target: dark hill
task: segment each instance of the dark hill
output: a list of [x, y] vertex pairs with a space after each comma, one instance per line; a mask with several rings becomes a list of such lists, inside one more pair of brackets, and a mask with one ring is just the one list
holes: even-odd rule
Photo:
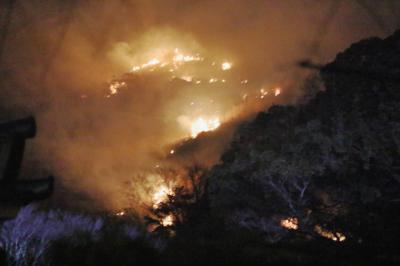
[[[207, 194], [212, 211], [233, 229], [244, 228], [258, 231], [270, 242], [298, 239], [317, 240], [320, 236], [315, 228], [320, 226], [331, 232], [342, 232], [346, 237], [345, 244], [370, 253], [371, 259], [376, 262], [383, 257], [391, 262], [400, 260], [394, 249], [400, 234], [400, 145], [400, 31], [385, 39], [371, 38], [354, 44], [336, 57], [334, 61], [322, 68], [319, 75], [325, 88], [311, 100], [298, 106], [274, 106], [257, 116], [255, 120], [241, 126], [236, 133], [230, 148], [221, 156], [221, 163], [213, 168], [209, 174]], [[298, 218], [298, 230], [288, 231], [280, 226], [281, 220], [289, 217]], [[311, 91], [316, 88], [305, 88]]]

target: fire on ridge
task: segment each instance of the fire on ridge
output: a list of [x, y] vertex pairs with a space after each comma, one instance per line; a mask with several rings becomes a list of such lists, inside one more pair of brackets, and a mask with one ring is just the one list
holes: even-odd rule
[[[134, 89], [130, 79], [139, 79], [160, 80], [166, 84], [165, 89], [160, 90], [160, 98], [170, 90], [176, 90], [184, 93], [179, 95], [177, 103], [171, 106], [172, 117], [175, 121], [168, 122], [178, 130], [182, 131], [182, 135], [177, 135], [175, 139], [171, 139], [170, 144], [184, 139], [196, 139], [199, 134], [216, 130], [225, 122], [229, 121], [229, 115], [236, 106], [251, 106], [262, 103], [269, 97], [279, 96], [282, 92], [282, 88], [265, 84], [260, 87], [260, 83], [238, 75], [236, 63], [225, 58], [221, 59], [205, 56], [198, 52], [192, 52], [176, 47], [171, 49], [159, 48], [145, 52], [147, 57], [131, 65], [124, 77], [112, 80], [109, 84], [108, 90], [104, 97], [111, 100], [115, 97], [123, 97], [124, 93]], [[173, 195], [175, 186], [164, 182], [154, 182], [147, 198], [150, 208], [156, 210]], [[174, 224], [175, 218], [171, 213], [160, 220], [160, 226], [170, 226]], [[176, 152], [175, 147], [167, 150], [167, 156], [174, 156]], [[118, 211], [115, 215], [124, 217], [125, 211]], [[149, 169], [148, 177], [152, 175], [153, 170]], [[161, 162], [156, 162], [156, 168], [160, 167]]]

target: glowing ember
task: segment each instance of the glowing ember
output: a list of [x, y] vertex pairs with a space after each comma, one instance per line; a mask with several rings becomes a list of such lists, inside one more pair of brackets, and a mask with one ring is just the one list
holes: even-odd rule
[[196, 119], [191, 125], [191, 136], [192, 138], [196, 138], [199, 133], [204, 132], [212, 131], [216, 129], [220, 126], [220, 120], [217, 118], [213, 118], [206, 120], [200, 117], [201, 118]]
[[163, 227], [164, 225], [164, 227], [173, 225], [174, 221], [174, 218], [172, 214], [170, 214], [168, 215], [162, 219], [161, 220], [160, 222]]
[[263, 87], [261, 90], [260, 88], [260, 94], [261, 94], [260, 98], [262, 99], [268, 94], [268, 90], [267, 92]]
[[125, 82], [121, 82], [115, 81], [110, 84], [109, 89], [111, 95], [117, 94], [119, 89], [125, 87], [126, 87], [126, 83]]
[[142, 68], [145, 68], [149, 66], [152, 66], [160, 64], [160, 62], [157, 58], [153, 58], [155, 59], [152, 59], [148, 62], [142, 65]]
[[132, 68], [132, 72], [136, 72], [142, 69], [141, 68], [140, 66], [135, 66]]
[[184, 62], [199, 61], [202, 59], [199, 57], [189, 55], [177, 54], [173, 59], [174, 62]]
[[[342, 242], [346, 240], [346, 236], [343, 234], [339, 232], [332, 232], [323, 228], [319, 225], [314, 226], [314, 231], [318, 234], [325, 238], [329, 239], [336, 242]], [[285, 228], [291, 230], [297, 230], [299, 226], [298, 225], [298, 219], [294, 217], [288, 217], [290, 218], [283, 219], [280, 221], [280, 225]]]
[[170, 149], [170, 154], [174, 154], [175, 152], [176, 151], [172, 149], [171, 151]]
[[194, 55], [187, 55], [180, 53], [178, 48], [175, 48], [174, 52], [175, 54], [173, 58], [173, 62], [176, 63], [188, 62], [195, 61], [200, 61], [204, 59], [198, 55], [192, 56]]
[[125, 214], [125, 212], [123, 211], [119, 211], [121, 212], [118, 212], [114, 215], [119, 216], [124, 216]]
[[292, 230], [297, 230], [298, 228], [298, 219], [294, 217], [289, 217], [289, 218], [281, 220], [280, 223], [281, 226], [287, 229]]
[[275, 96], [277, 96], [281, 94], [281, 89], [280, 88], [276, 88], [275, 91]]
[[232, 63], [228, 62], [223, 62], [221, 65], [221, 69], [224, 71], [228, 70], [232, 68]]
[[153, 66], [159, 65], [162, 62], [156, 58], [154, 58], [145, 63], [140, 66], [136, 66], [132, 67], [132, 72], [137, 72], [143, 69]]
[[170, 196], [174, 194], [172, 190], [173, 189], [171, 189], [164, 185], [158, 187], [154, 193], [153, 196], [153, 208], [156, 209], [160, 207], [161, 203], [166, 202], [164, 201], [168, 200], [168, 196]]
[[[167, 70], [170, 72], [174, 72], [181, 65], [188, 62], [197, 61], [201, 61], [205, 59], [198, 54], [194, 55], [181, 53], [178, 48], [175, 48], [171, 56], [172, 51], [166, 53], [160, 57], [155, 57], [144, 63], [140, 65], [136, 65], [132, 67], [131, 72], [138, 72], [147, 69], [150, 71], [154, 71], [156, 67], [163, 68], [170, 65], [171, 67]], [[181, 78], [185, 80], [187, 79]]]
[[327, 230], [323, 228], [319, 225], [316, 225], [314, 229], [314, 231], [323, 237], [328, 238], [326, 239], [330, 239], [333, 241], [338, 242], [342, 242], [346, 240], [346, 236], [343, 234], [339, 232], [332, 232]]
[[192, 82], [193, 78], [192, 76], [182, 76], [181, 79], [187, 81], [188, 82]]

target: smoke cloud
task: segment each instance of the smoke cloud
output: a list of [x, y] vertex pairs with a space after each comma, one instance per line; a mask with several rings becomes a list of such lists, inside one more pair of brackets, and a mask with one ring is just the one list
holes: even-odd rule
[[[287, 1], [240, 1], [236, 0], [214, 1], [142, 0], [122, 1], [55, 1], [32, 0], [28, 1], [15, 1], [0, 59], [0, 115], [3, 120], [34, 114], [38, 122], [38, 135], [27, 147], [24, 174], [27, 178], [52, 172], [57, 178], [57, 185], [67, 189], [56, 197], [76, 199], [76, 192], [88, 196], [92, 205], [113, 209], [127, 206], [126, 183], [131, 184], [131, 189], [142, 189], [144, 182], [157, 182], [151, 179], [146, 181], [142, 174], [161, 165], [200, 163], [209, 166], [218, 161], [219, 155], [228, 144], [237, 124], [274, 103], [289, 103], [301, 93], [295, 87], [304, 75], [304, 71], [296, 67], [296, 61], [307, 58], [322, 62], [332, 60], [335, 54], [357, 40], [371, 36], [385, 36], [399, 26], [400, 4], [395, 1], [364, 2], [374, 10], [364, 8], [358, 1], [342, 1], [335, 6], [334, 1], [291, 0]], [[209, 140], [202, 134], [197, 141], [190, 138], [190, 124], [198, 117], [209, 118], [218, 117], [222, 124], [219, 131], [211, 133]], [[194, 62], [188, 62], [171, 72], [171, 62], [161, 71], [161, 64], [177, 55], [176, 47], [183, 54], [200, 59]], [[138, 73], [132, 72], [135, 65], [140, 67], [155, 58], [161, 62]], [[1, 15], [3, 26], [8, 23], [4, 19], [9, 6], [2, 4]], [[232, 63], [231, 70], [220, 69], [223, 62]], [[172, 156], [170, 150], [176, 148], [179, 153]], [[281, 89], [281, 94], [275, 96], [277, 88]], [[109, 89], [114, 83], [116, 91]], [[380, 24], [379, 17], [386, 18]]]

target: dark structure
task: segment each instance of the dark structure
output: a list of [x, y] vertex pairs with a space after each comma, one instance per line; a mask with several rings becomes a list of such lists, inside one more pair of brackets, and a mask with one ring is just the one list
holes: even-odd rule
[[33, 117], [29, 117], [24, 119], [12, 121], [0, 124], [0, 204], [4, 205], [21, 206], [37, 200], [41, 200], [50, 196], [53, 190], [54, 177], [47, 177], [49, 178], [30, 180], [18, 180], [18, 176], [22, 161], [26, 139], [35, 137], [36, 131], [36, 124]]

